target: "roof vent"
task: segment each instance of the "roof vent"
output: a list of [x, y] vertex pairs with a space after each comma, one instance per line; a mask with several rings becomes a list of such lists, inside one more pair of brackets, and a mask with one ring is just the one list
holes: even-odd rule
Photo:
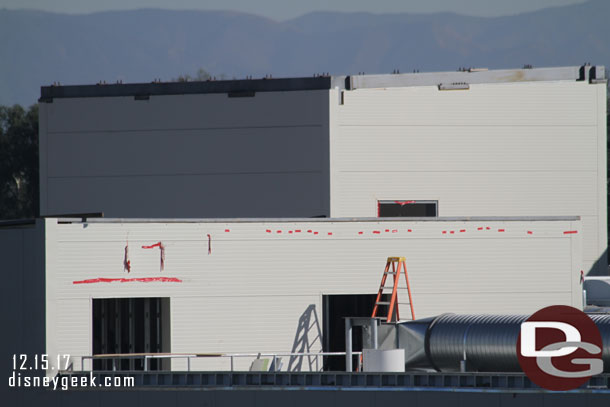
[[445, 90], [469, 90], [469, 84], [464, 82], [453, 82], [455, 83], [443, 84], [442, 83], [438, 85], [438, 89], [442, 91]]

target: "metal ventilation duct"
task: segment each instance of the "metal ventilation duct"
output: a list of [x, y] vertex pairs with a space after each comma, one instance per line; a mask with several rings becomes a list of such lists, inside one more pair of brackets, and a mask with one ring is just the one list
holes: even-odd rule
[[[517, 356], [516, 345], [521, 323], [529, 317], [522, 315], [463, 315], [445, 314], [437, 317], [397, 324], [398, 347], [405, 349], [405, 361], [406, 369], [433, 369], [443, 372], [451, 372], [460, 371], [462, 361], [466, 361], [466, 371], [517, 372], [521, 371]], [[610, 315], [589, 315], [601, 332], [603, 347], [602, 356], [606, 373], [610, 371]]]

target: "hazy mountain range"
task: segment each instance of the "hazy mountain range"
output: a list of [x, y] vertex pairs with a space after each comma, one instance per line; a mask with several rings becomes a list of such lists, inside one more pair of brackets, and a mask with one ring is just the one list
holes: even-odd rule
[[275, 77], [304, 76], [325, 72], [333, 74], [368, 73], [388, 73], [398, 68], [401, 72], [452, 70], [462, 67], [515, 68], [529, 63], [535, 67], [591, 64], [610, 65], [610, 0], [592, 0], [583, 4], [545, 9], [540, 11], [512, 16], [493, 18], [471, 17], [448, 13], [422, 14], [383, 14], [320, 12], [281, 22], [237, 12], [146, 10], [105, 12], [82, 15], [73, 15], [21, 10], [0, 10], [0, 104], [33, 104], [39, 96], [39, 87], [58, 81], [62, 84], [89, 84], [101, 81], [147, 82], [157, 78], [169, 80], [183, 74], [194, 74], [200, 67], [219, 77], [221, 73], [230, 78], [271, 74]]

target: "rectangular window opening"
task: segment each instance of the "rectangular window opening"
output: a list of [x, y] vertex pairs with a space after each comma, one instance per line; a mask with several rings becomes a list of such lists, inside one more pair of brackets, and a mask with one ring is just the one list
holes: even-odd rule
[[378, 200], [378, 217], [438, 217], [438, 201], [434, 200]]

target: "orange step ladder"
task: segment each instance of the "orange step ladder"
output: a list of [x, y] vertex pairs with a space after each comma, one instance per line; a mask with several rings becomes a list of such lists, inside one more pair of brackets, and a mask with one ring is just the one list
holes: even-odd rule
[[[375, 302], [372, 317], [377, 317], [380, 305], [388, 305], [388, 313], [385, 322], [399, 321], [399, 304], [410, 304], [411, 316], [413, 320], [415, 320], [415, 316], [410, 285], [405, 261], [405, 257], [388, 257], [377, 296]], [[407, 288], [409, 303], [399, 303], [397, 297], [397, 290]], [[381, 301], [384, 289], [392, 288], [392, 293], [389, 301]], [[404, 274], [406, 282], [406, 287], [398, 287], [400, 280], [401, 270], [404, 270]], [[393, 287], [386, 287], [386, 282], [388, 274], [393, 276]]]

